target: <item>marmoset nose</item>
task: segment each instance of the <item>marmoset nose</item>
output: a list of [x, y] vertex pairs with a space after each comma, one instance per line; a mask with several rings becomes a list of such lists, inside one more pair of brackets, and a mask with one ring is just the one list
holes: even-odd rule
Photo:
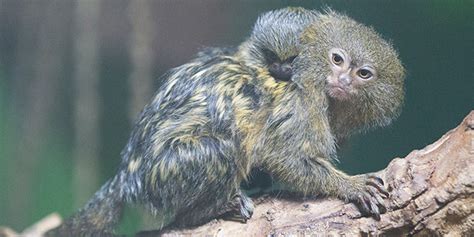
[[345, 73], [343, 75], [342, 73], [339, 77], [339, 82], [344, 85], [347, 86], [351, 84], [352, 80], [351, 76]]
[[283, 63], [277, 62], [279, 63], [274, 63], [270, 65], [269, 69], [270, 75], [276, 78], [277, 80], [288, 81], [291, 79], [292, 73], [292, 68], [290, 63]]

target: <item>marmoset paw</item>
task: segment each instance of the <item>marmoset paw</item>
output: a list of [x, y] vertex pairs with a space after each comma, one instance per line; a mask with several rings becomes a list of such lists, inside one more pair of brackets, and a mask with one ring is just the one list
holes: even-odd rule
[[240, 214], [243, 220], [243, 222], [245, 222], [252, 217], [254, 209], [254, 205], [252, 199], [245, 195], [240, 195], [239, 200], [240, 198]]
[[369, 215], [373, 216], [376, 220], [380, 220], [380, 214], [386, 213], [386, 209], [384, 203], [383, 198], [388, 198], [389, 194], [385, 187], [382, 179], [374, 175], [371, 174], [367, 175], [359, 175], [354, 177], [360, 185], [356, 185], [356, 190], [351, 194], [349, 198], [351, 202], [355, 203], [358, 207], [362, 214]]
[[232, 199], [232, 200], [227, 203], [225, 207], [221, 210], [223, 214], [228, 214], [226, 219], [236, 220], [241, 221], [245, 223], [252, 217], [254, 209], [254, 205], [252, 200], [245, 194], [243, 192], [239, 191]]

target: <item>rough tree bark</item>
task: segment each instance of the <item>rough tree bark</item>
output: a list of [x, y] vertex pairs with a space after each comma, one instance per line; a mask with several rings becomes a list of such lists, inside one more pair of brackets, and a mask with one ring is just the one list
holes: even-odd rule
[[[381, 220], [377, 221], [372, 218], [362, 217], [356, 207], [352, 204], [346, 204], [339, 200], [333, 199], [320, 199], [306, 200], [286, 198], [262, 197], [256, 200], [257, 205], [252, 218], [246, 224], [233, 221], [214, 220], [202, 226], [184, 230], [166, 231], [150, 231], [138, 233], [137, 236], [310, 236], [318, 235], [331, 236], [343, 235], [348, 236], [404, 236], [408, 235], [423, 236], [472, 236], [474, 232], [474, 173], [474, 115], [473, 110], [460, 125], [447, 133], [436, 142], [420, 150], [413, 151], [405, 158], [396, 158], [384, 170], [377, 172], [385, 181], [391, 196], [386, 200], [387, 212], [381, 216]], [[10, 230], [0, 228], [0, 235], [12, 236]], [[44, 222], [51, 226], [51, 222], [58, 223], [52, 218]]]
[[[260, 198], [257, 202], [253, 217], [246, 224], [231, 221], [215, 220], [205, 225], [192, 229], [164, 232], [161, 236], [297, 236], [322, 234], [336, 236], [340, 235], [353, 236], [381, 235], [396, 236], [412, 235], [421, 236], [469, 236], [474, 234], [474, 110], [470, 113], [458, 127], [450, 131], [437, 141], [421, 150], [414, 150], [407, 157], [394, 159], [387, 168], [376, 173], [384, 179], [390, 193], [390, 198], [386, 200], [387, 212], [381, 216], [381, 220], [377, 222], [374, 218], [361, 217], [359, 212], [353, 204], [345, 204], [341, 201], [333, 199], [304, 200], [277, 199], [269, 197]], [[139, 236], [157, 236], [159, 232], [141, 232]]]

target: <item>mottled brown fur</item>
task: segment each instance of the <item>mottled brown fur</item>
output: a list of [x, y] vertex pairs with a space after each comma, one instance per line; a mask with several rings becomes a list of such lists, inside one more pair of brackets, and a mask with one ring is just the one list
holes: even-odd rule
[[[171, 70], [164, 78], [164, 83], [153, 99], [143, 110], [122, 153], [122, 163], [116, 175], [99, 190], [87, 205], [51, 234], [77, 233], [92, 235], [111, 233], [125, 203], [140, 203], [156, 214], [169, 216], [170, 223], [159, 223], [157, 229], [168, 225], [180, 227], [200, 224], [229, 211], [238, 211], [244, 220], [252, 217], [253, 203], [240, 189], [240, 183], [247, 179], [252, 168], [259, 167], [290, 188], [303, 194], [335, 196], [356, 203], [364, 212], [377, 216], [384, 210], [382, 197], [386, 192], [380, 179], [372, 176], [350, 176], [335, 168], [331, 162], [336, 156], [336, 141], [370, 127], [386, 125], [397, 115], [403, 98], [403, 70], [393, 49], [372, 30], [334, 12], [320, 13], [299, 8], [287, 8], [267, 13], [259, 18], [249, 39], [235, 50], [213, 49], [201, 52], [195, 60]], [[325, 79], [328, 73], [327, 49], [335, 45], [346, 48], [357, 57], [374, 59], [381, 73], [378, 81], [370, 84], [348, 102], [335, 101], [327, 95]], [[269, 51], [274, 54], [278, 63], [286, 62], [298, 54], [293, 64], [291, 80], [282, 80], [272, 75], [268, 68], [269, 62], [264, 53]]]

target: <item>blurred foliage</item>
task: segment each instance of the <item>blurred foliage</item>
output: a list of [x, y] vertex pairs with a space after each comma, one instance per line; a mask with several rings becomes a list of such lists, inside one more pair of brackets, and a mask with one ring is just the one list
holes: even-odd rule
[[[156, 48], [150, 49], [156, 52], [154, 74], [156, 78], [170, 68], [184, 63], [203, 46], [221, 46], [236, 45], [245, 39], [258, 15], [265, 11], [291, 5], [319, 9], [329, 7], [345, 13], [359, 21], [372, 26], [385, 37], [391, 39], [397, 49], [407, 70], [405, 107], [400, 117], [392, 126], [356, 136], [342, 148], [340, 166], [346, 171], [353, 174], [374, 171], [384, 168], [393, 157], [407, 155], [411, 150], [421, 148], [437, 139], [448, 130], [456, 126], [473, 107], [474, 97], [472, 48], [473, 36], [473, 1], [374, 1], [370, 0], [352, 1], [343, 0], [327, 1], [237, 1], [221, 3], [217, 1], [203, 1], [187, 8], [186, 1], [156, 1], [154, 8], [156, 15], [170, 13], [156, 20]], [[12, 108], [13, 100], [20, 96], [12, 94], [15, 80], [13, 70], [15, 62], [16, 23], [8, 18], [22, 13], [22, 9], [12, 0], [8, 0], [0, 14], [5, 22], [1, 22], [0, 53], [0, 225], [7, 225], [19, 230], [23, 229], [48, 214], [55, 211], [66, 217], [79, 207], [73, 206], [74, 190], [72, 186], [73, 162], [71, 158], [73, 153], [72, 103], [74, 96], [71, 78], [73, 68], [71, 42], [60, 46], [66, 48], [64, 66], [59, 83], [55, 107], [46, 134], [41, 135], [41, 148], [35, 158], [41, 161], [33, 173], [34, 185], [28, 196], [33, 208], [26, 210], [17, 210], [27, 213], [28, 218], [18, 221], [9, 219], [6, 211], [12, 200], [8, 200], [8, 192], [16, 188], [16, 177], [21, 174], [21, 167], [13, 167], [16, 159], [14, 150], [23, 144], [18, 144], [17, 120], [7, 113], [14, 113], [21, 108]], [[103, 0], [103, 7], [108, 9], [102, 17], [101, 26], [99, 71], [100, 113], [100, 183], [111, 177], [119, 163], [119, 154], [128, 139], [132, 123], [127, 116], [127, 107], [130, 100], [128, 78], [131, 68], [128, 50], [130, 32], [126, 20], [115, 22], [125, 14], [127, 1]], [[138, 229], [141, 214], [135, 210], [128, 210], [120, 232], [131, 233]], [[68, 32], [69, 41], [74, 39], [73, 31]], [[184, 14], [191, 8], [196, 14]], [[160, 83], [157, 79], [154, 83], [155, 90]], [[212, 19], [205, 22], [206, 16]]]
[[[8, 135], [6, 128], [7, 127], [6, 118], [5, 99], [6, 101], [5, 87], [5, 83], [4, 66], [0, 61], [0, 210], [6, 210], [7, 201], [6, 199], [6, 195], [2, 195], [2, 193], [5, 193], [7, 183], [8, 161], [8, 155], [7, 148], [9, 144], [7, 139]], [[5, 223], [4, 216], [0, 214], [0, 223]]]

